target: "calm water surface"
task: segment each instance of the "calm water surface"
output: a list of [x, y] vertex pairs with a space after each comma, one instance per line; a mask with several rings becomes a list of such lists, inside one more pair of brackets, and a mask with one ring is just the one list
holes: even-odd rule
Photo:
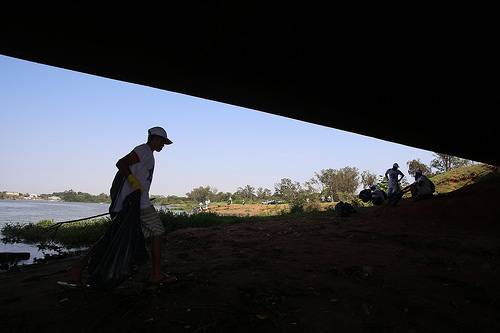
[[[17, 223], [22, 224], [35, 223], [41, 220], [52, 220], [55, 222], [59, 222], [87, 217], [104, 213], [107, 213], [109, 204], [87, 203], [63, 202], [36, 200], [0, 200], [0, 229], [7, 223]], [[13, 244], [0, 241], [0, 252], [29, 252], [31, 255], [29, 260], [21, 261], [20, 264], [27, 264], [32, 263], [34, 258], [41, 258], [46, 254], [54, 254], [54, 252], [48, 251], [41, 252], [36, 246], [31, 244], [17, 243]]]
[[[37, 200], [0, 200], [0, 230], [6, 223], [13, 224], [22, 224], [35, 223], [44, 220], [53, 220], [54, 223], [94, 216], [108, 212], [109, 204], [68, 202], [64, 202]], [[31, 255], [29, 260], [19, 262], [19, 264], [28, 264], [33, 263], [33, 259], [38, 258], [43, 258], [45, 254], [54, 254], [54, 251], [40, 251], [36, 245], [20, 243], [6, 243], [0, 240], [0, 248], [0, 252], [29, 252]], [[170, 209], [175, 209], [175, 206], [162, 206], [155, 208], [166, 210]], [[181, 213], [182, 211], [175, 210], [174, 213]], [[2, 236], [0, 231], [0, 239]]]

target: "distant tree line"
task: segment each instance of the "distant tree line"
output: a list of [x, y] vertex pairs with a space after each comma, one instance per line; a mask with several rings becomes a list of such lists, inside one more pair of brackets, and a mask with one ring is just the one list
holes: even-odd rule
[[0, 192], [0, 199], [12, 199], [16, 200], [31, 199], [35, 198], [37, 199], [48, 200], [53, 197], [57, 197], [63, 201], [72, 202], [79, 202], [102, 203], [108, 203], [111, 201], [109, 196], [103, 193], [97, 195], [93, 195], [88, 193], [80, 192], [76, 192], [72, 190], [68, 190], [63, 192], [55, 192], [51, 194], [41, 194], [34, 197], [27, 193], [24, 194], [15, 192], [14, 194], [9, 194], [12, 192], [5, 192], [7, 191]]
[[[330, 198], [330, 200], [338, 200], [343, 197], [353, 195], [360, 183], [360, 177], [358, 169], [353, 167], [347, 167], [340, 169], [328, 169], [322, 170], [309, 180], [302, 184], [293, 180], [288, 178], [284, 178], [274, 185], [274, 190], [261, 187], [256, 188], [250, 185], [246, 185], [237, 189], [234, 193], [226, 192], [218, 192], [216, 188], [209, 186], [201, 186], [193, 189], [185, 195], [187, 199], [196, 202], [202, 202], [209, 200], [212, 202], [227, 202], [231, 197], [232, 203], [253, 202], [273, 199], [284, 201], [289, 203], [302, 202], [309, 200], [317, 201], [321, 198]], [[170, 197], [166, 197], [168, 203], [174, 204], [178, 198]]]
[[[387, 180], [381, 175], [377, 175], [367, 170], [360, 173], [356, 167], [347, 166], [339, 169], [324, 169], [314, 173], [314, 176], [302, 184], [289, 178], [282, 178], [279, 182], [274, 184], [274, 190], [260, 187], [256, 188], [250, 185], [239, 187], [234, 193], [226, 192], [220, 192], [214, 187], [206, 185], [195, 188], [186, 193], [186, 197], [174, 196], [156, 196], [158, 204], [171, 204], [196, 203], [208, 201], [215, 202], [226, 202], [231, 199], [233, 203], [253, 202], [273, 199], [299, 205], [305, 202], [316, 201], [352, 201], [357, 195], [356, 191], [360, 186], [367, 188], [375, 184], [387, 191]], [[429, 166], [416, 159], [407, 162], [409, 175], [414, 177], [416, 170], [420, 170], [426, 175], [430, 176], [449, 171], [456, 168], [472, 164], [472, 161], [444, 154], [436, 153]], [[92, 195], [87, 193], [69, 190], [65, 191], [39, 195], [44, 199], [53, 196], [59, 196], [63, 201], [82, 202], [110, 202], [110, 197], [106, 194]], [[408, 182], [405, 177], [402, 181], [402, 187], [407, 186]]]
[[55, 192], [51, 194], [41, 194], [39, 197], [43, 199], [47, 199], [50, 197], [55, 196], [60, 197], [62, 201], [75, 202], [80, 202], [99, 203], [103, 202], [104, 203], [108, 203], [111, 201], [109, 195], [102, 193], [98, 195], [93, 195], [88, 193], [82, 192], [76, 192], [71, 189], [63, 192]]
[[[306, 201], [352, 201], [357, 195], [358, 187], [368, 188], [372, 185], [377, 185], [383, 189], [387, 190], [387, 179], [382, 175], [377, 175], [367, 170], [361, 172], [355, 167], [348, 166], [340, 169], [328, 168], [315, 172], [314, 176], [302, 184], [289, 178], [283, 178], [275, 184], [273, 190], [261, 187], [257, 188], [247, 185], [238, 188], [236, 192], [218, 192], [216, 188], [207, 185], [195, 188], [186, 194], [186, 199], [196, 202], [203, 202], [207, 200], [214, 202], [228, 201], [231, 197], [234, 202], [252, 202], [273, 199], [280, 200], [290, 203], [302, 203]], [[416, 159], [408, 161], [407, 164], [410, 176], [414, 177], [416, 170], [420, 170], [425, 174], [429, 176], [445, 172], [458, 167], [471, 164], [471, 161], [443, 154], [436, 153], [429, 166]], [[405, 177], [401, 182], [402, 187], [407, 186], [410, 180]]]
[[418, 159], [411, 160], [407, 162], [408, 171], [411, 176], [414, 176], [417, 170], [421, 170], [424, 175], [428, 176], [432, 176], [446, 172], [464, 166], [471, 165], [473, 162], [469, 160], [449, 155], [438, 153], [434, 154], [434, 159], [431, 160], [430, 165], [427, 165], [423, 163]]

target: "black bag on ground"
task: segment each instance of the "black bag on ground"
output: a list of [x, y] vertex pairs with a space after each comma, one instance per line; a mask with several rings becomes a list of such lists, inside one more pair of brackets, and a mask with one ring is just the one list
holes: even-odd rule
[[360, 192], [358, 196], [364, 203], [365, 201], [365, 203], [370, 201], [372, 197], [372, 193], [371, 189], [365, 189], [361, 191]]
[[341, 201], [335, 205], [335, 213], [339, 216], [344, 217], [348, 217], [354, 213], [356, 212], [356, 211], [352, 205], [348, 203], [345, 203]]
[[91, 287], [102, 289], [110, 289], [116, 287], [134, 273], [134, 266], [138, 266], [146, 261], [147, 257], [145, 242], [140, 223], [140, 203], [141, 191], [136, 191], [127, 196], [121, 210], [112, 220], [111, 224], [108, 228], [105, 233], [95, 245], [90, 256], [88, 270], [90, 275], [88, 282]]

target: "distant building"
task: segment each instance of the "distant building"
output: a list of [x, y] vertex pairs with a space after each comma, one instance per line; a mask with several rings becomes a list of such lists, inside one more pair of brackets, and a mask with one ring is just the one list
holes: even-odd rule
[[11, 196], [19, 196], [19, 192], [7, 192], [4, 194]]
[[48, 200], [53, 201], [60, 201], [61, 199], [60, 197], [56, 196], [51, 196], [47, 198]]

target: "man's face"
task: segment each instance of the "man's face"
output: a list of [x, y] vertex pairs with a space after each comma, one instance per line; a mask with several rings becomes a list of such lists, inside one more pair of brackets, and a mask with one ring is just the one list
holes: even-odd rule
[[155, 151], [160, 152], [163, 148], [165, 144], [165, 142], [163, 138], [159, 136], [154, 136], [151, 143], [152, 143], [152, 146]]

